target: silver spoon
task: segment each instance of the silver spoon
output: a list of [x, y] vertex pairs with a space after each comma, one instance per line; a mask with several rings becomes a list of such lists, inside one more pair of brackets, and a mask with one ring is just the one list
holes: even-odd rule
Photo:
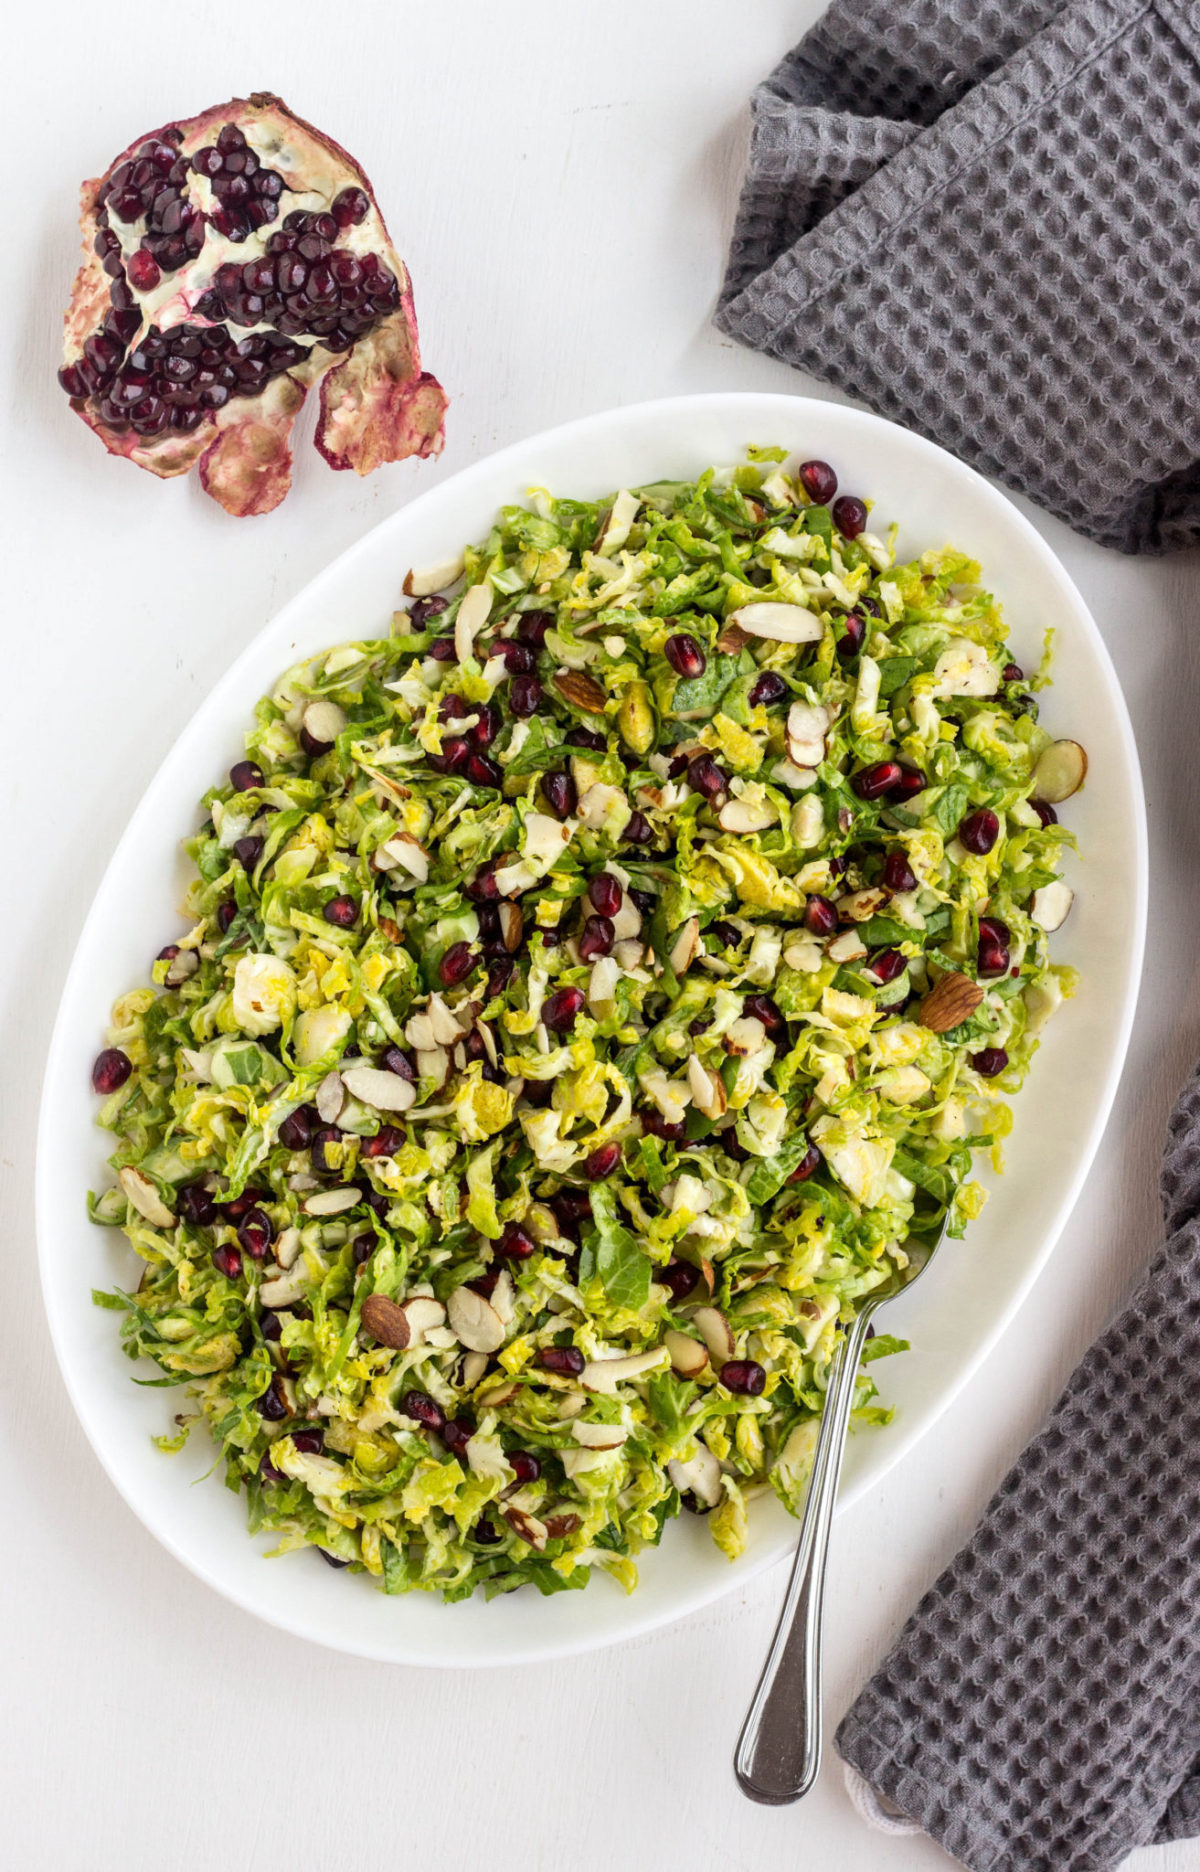
[[846, 1333], [833, 1362], [794, 1562], [779, 1622], [735, 1753], [735, 1772], [742, 1791], [754, 1801], [775, 1805], [793, 1802], [812, 1789], [821, 1761], [821, 1637], [825, 1569], [832, 1516], [861, 1356], [873, 1316], [881, 1306], [910, 1288], [930, 1264], [944, 1233], [945, 1223], [930, 1244], [911, 1237], [904, 1245], [912, 1257], [909, 1266], [865, 1300]]

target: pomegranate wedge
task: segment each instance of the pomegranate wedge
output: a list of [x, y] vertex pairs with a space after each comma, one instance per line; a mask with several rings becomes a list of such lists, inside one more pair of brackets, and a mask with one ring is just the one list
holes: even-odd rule
[[383, 463], [440, 451], [446, 396], [436, 379], [421, 371], [411, 285], [364, 174], [343, 149], [268, 93], [256, 93], [173, 123], [136, 141], [82, 191], [83, 258], [65, 319], [64, 363], [58, 377], [75, 410], [111, 451], [166, 479], [198, 467], [205, 490], [235, 517], [270, 512], [291, 486], [291, 428], [310, 388], [321, 387], [316, 446], [331, 467], [367, 474]]

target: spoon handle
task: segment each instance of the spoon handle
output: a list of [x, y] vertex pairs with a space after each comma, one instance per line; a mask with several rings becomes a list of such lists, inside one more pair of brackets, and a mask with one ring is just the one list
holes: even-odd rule
[[744, 1794], [765, 1804], [786, 1804], [808, 1793], [816, 1777], [821, 1760], [821, 1634], [825, 1567], [831, 1522], [860, 1359], [874, 1305], [868, 1301], [845, 1334], [829, 1380], [807, 1498], [787, 1594], [765, 1666], [738, 1743], [734, 1771]]

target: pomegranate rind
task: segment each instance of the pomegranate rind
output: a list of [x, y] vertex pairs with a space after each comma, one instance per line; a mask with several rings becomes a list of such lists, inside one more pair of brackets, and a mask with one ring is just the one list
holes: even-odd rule
[[[71, 398], [71, 407], [112, 453], [164, 479], [186, 474], [199, 462], [204, 489], [235, 518], [259, 515], [276, 508], [289, 490], [292, 460], [291, 430], [308, 388], [321, 383], [321, 416], [315, 444], [330, 466], [365, 474], [386, 463], [440, 452], [447, 397], [435, 378], [421, 370], [416, 319], [408, 272], [393, 245], [369, 181], [354, 158], [337, 142], [290, 110], [277, 95], [264, 92], [237, 99], [141, 134], [115, 157], [102, 176], [84, 182], [81, 193], [82, 256], [64, 321], [64, 364], [74, 363], [109, 311], [109, 279], [94, 248], [102, 186], [120, 164], [133, 158], [147, 138], [163, 139], [169, 130], [181, 131], [180, 153], [191, 156], [228, 124], [238, 125], [264, 161], [281, 173], [295, 205], [320, 207], [347, 186], [361, 185], [372, 205], [359, 227], [362, 250], [376, 253], [398, 280], [399, 307], [347, 352], [331, 353], [316, 340], [305, 363], [271, 379], [258, 396], [240, 396], [191, 433], [142, 437], [132, 430], [114, 430], [101, 416], [94, 398]], [[162, 330], [189, 320], [206, 323], [192, 311], [224, 258], [256, 258], [276, 224], [268, 224], [260, 239], [231, 245], [210, 234], [201, 255], [163, 282], [169, 289], [137, 297]]]
[[447, 396], [435, 378], [421, 371], [411, 293], [406, 293], [396, 313], [363, 337], [348, 356], [321, 382], [321, 416], [314, 444], [331, 467], [367, 475], [383, 463], [414, 455], [425, 458], [441, 450]]

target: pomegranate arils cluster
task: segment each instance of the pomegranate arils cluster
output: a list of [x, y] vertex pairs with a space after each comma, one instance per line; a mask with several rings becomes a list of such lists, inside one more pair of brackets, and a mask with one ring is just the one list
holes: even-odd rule
[[290, 482], [290, 430], [309, 388], [321, 384], [322, 415], [315, 444], [332, 467], [366, 473], [384, 462], [440, 449], [445, 396], [434, 379], [421, 372], [408, 278], [360, 171], [346, 153], [269, 94], [256, 94], [167, 127], [126, 152], [99, 183], [85, 185], [83, 223], [87, 251], [66, 319], [66, 361], [58, 376], [77, 410], [111, 450], [164, 477], [186, 472], [198, 461], [205, 488], [232, 514], [266, 513], [284, 497]]

